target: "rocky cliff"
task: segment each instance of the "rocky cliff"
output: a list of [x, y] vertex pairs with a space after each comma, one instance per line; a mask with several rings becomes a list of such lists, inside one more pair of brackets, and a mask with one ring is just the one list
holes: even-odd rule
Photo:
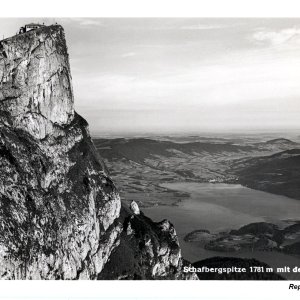
[[4, 279], [145, 279], [188, 279], [196, 277], [182, 273], [183, 261], [176, 233], [172, 225], [167, 221], [155, 223], [142, 214], [136, 215], [123, 204], [113, 183], [90, 138], [87, 122], [75, 112], [69, 61], [63, 28], [58, 25], [41, 28], [0, 41], [0, 216], [0, 277]]

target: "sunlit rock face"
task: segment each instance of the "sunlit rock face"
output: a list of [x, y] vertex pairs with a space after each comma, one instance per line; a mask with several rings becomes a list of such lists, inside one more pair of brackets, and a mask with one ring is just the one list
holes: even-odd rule
[[142, 212], [137, 215], [128, 208], [122, 206], [119, 219], [123, 225], [123, 230], [120, 235], [119, 244], [113, 251], [108, 262], [99, 276], [99, 279], [138, 279], [142, 280], [147, 279], [198, 280], [197, 274], [192, 273], [183, 273], [183, 267], [189, 264], [183, 260], [181, 255], [181, 251], [177, 235], [174, 227], [169, 221], [165, 220], [157, 223], [145, 216]]
[[[182, 273], [182, 260], [179, 246], [174, 229], [168, 224], [155, 223], [143, 216], [137, 216], [132, 220], [132, 212], [121, 206], [120, 197], [90, 137], [87, 122], [74, 112], [72, 87], [68, 55], [63, 28], [58, 25], [42, 28], [10, 38], [0, 42], [0, 279], [121, 279], [127, 271], [129, 279], [131, 270], [121, 268], [116, 257], [125, 246], [129, 258], [132, 253], [138, 253], [138, 263], [144, 267], [132, 266], [139, 277], [147, 279], [166, 278], [191, 278]], [[118, 267], [114, 272], [107, 273], [108, 263], [112, 263]]]
[[0, 83], [1, 87], [0, 98], [0, 109], [6, 111], [11, 116], [10, 120], [12, 121], [15, 128], [22, 128], [38, 139], [43, 139], [47, 135], [52, 133], [54, 125], [64, 126], [69, 124], [74, 118], [73, 96], [69, 63], [66, 44], [62, 27], [58, 26], [50, 26], [37, 30], [33, 30], [25, 34], [21, 34], [9, 39], [2, 41], [0, 45]]

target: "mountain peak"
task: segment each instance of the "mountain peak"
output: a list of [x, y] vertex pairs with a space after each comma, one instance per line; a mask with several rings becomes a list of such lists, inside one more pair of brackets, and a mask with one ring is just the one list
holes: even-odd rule
[[196, 279], [196, 274], [183, 273], [183, 260], [174, 227], [170, 224], [153, 222], [142, 213], [134, 214], [129, 208], [122, 204], [117, 190], [89, 135], [87, 122], [74, 111], [70, 69], [64, 32], [61, 26], [44, 26], [0, 42], [0, 188], [0, 279], [118, 279], [122, 278], [161, 279]]
[[26, 131], [36, 138], [42, 139], [54, 131], [55, 127], [67, 125], [73, 120], [74, 116], [73, 94], [69, 61], [64, 32], [63, 28], [59, 25], [53, 25], [51, 26], [46, 26], [0, 41], [0, 107], [1, 113], [0, 117], [1, 121], [7, 125], [15, 128], [22, 129]]
[[275, 138], [277, 139], [273, 139], [266, 141], [266, 144], [296, 144], [296, 143], [288, 139], [284, 138]]

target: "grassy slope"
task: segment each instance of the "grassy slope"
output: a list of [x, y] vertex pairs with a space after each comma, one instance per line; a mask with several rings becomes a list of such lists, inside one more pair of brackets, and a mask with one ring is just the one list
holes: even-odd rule
[[255, 158], [249, 160], [236, 168], [236, 173], [239, 177], [239, 182], [244, 185], [252, 188], [286, 196], [300, 200], [300, 149], [294, 149], [281, 152], [270, 156]]

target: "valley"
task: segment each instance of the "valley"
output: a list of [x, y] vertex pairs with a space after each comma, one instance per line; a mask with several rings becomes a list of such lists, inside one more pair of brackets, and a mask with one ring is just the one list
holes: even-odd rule
[[[300, 145], [296, 137], [292, 140], [278, 137], [268, 138], [259, 136], [222, 138], [218, 137], [165, 137], [101, 139], [93, 139], [96, 147], [111, 172], [111, 176], [117, 184], [123, 201], [127, 202], [136, 201], [143, 211], [155, 221], [169, 219], [175, 226], [184, 257], [192, 262], [219, 256], [256, 259], [277, 268], [283, 265], [295, 266], [300, 264], [299, 250], [300, 232], [299, 228], [300, 202]], [[257, 232], [249, 232], [255, 227]], [[291, 275], [286, 275], [291, 279], [296, 278]]]
[[93, 139], [97, 149], [104, 160], [117, 184], [124, 202], [134, 200], [142, 207], [149, 207], [157, 205], [175, 205], [189, 195], [178, 191], [174, 191], [161, 187], [161, 183], [171, 182], [188, 181], [203, 183], [207, 182], [214, 183], [239, 183], [244, 186], [293, 198], [300, 199], [300, 144], [285, 138], [275, 138], [263, 141], [264, 137], [247, 137], [213, 138], [192, 136], [192, 137], [119, 138], [113, 139]]

